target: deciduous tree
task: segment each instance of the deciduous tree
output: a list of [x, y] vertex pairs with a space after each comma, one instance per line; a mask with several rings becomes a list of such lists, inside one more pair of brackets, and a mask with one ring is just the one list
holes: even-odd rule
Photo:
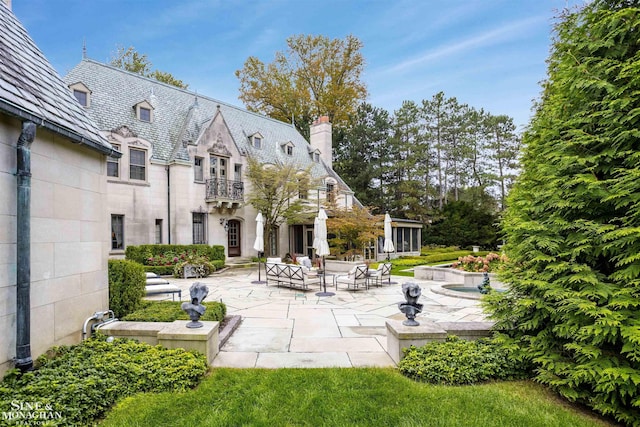
[[147, 77], [153, 78], [161, 82], [169, 84], [186, 90], [189, 86], [169, 73], [157, 70], [152, 70], [152, 64], [146, 54], [141, 54], [135, 50], [133, 46], [126, 48], [118, 46], [110, 61], [110, 65]]
[[263, 214], [265, 234], [267, 237], [285, 222], [294, 223], [306, 219], [312, 218], [314, 212], [308, 211], [305, 200], [299, 198], [299, 194], [307, 192], [314, 184], [310, 175], [309, 170], [301, 171], [293, 164], [264, 165], [253, 158], [249, 158], [246, 175], [251, 188], [247, 193], [247, 202]]
[[258, 57], [249, 57], [242, 68], [235, 73], [240, 81], [240, 99], [250, 111], [255, 111], [285, 122], [293, 120], [297, 129], [308, 138], [308, 127], [314, 117], [327, 114], [334, 125], [339, 126], [347, 123], [351, 114], [355, 112], [359, 103], [365, 99], [367, 91], [361, 77], [365, 63], [364, 58], [361, 53], [362, 43], [358, 38], [350, 35], [343, 39], [331, 39], [324, 36], [298, 35], [287, 38], [287, 52], [276, 52], [274, 61], [265, 65]]

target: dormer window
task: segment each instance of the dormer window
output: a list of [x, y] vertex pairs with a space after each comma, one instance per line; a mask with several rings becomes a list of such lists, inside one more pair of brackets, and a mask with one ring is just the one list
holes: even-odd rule
[[263, 138], [261, 134], [257, 133], [250, 137], [251, 143], [254, 148], [260, 149], [262, 148]]
[[145, 101], [139, 103], [134, 106], [136, 116], [138, 120], [149, 123], [153, 122], [153, 108], [149, 102]]
[[91, 91], [83, 83], [79, 82], [69, 86], [74, 96], [81, 106], [85, 107], [90, 107], [90, 97]]
[[283, 152], [289, 156], [291, 156], [293, 155], [293, 151], [294, 145], [293, 143], [289, 141], [281, 145]]
[[141, 107], [140, 106], [139, 113], [139, 119], [146, 122], [150, 122], [151, 120], [151, 110], [147, 108]]
[[321, 162], [320, 161], [320, 151], [317, 149], [314, 150], [309, 152], [309, 155], [312, 160], [317, 163]]
[[88, 93], [80, 90], [74, 89], [73, 92], [74, 97], [75, 97], [82, 106], [87, 107], [88, 105]]

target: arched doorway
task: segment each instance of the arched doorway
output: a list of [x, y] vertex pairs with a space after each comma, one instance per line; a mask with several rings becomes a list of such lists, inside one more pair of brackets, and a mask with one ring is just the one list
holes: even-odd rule
[[240, 221], [236, 220], [228, 220], [228, 257], [236, 257], [241, 256], [241, 225]]

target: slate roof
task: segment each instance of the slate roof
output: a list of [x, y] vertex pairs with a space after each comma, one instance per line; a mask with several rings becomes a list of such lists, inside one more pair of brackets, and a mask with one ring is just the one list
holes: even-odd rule
[[[290, 124], [239, 108], [209, 97], [205, 96], [89, 59], [84, 59], [63, 78], [68, 85], [82, 82], [91, 92], [91, 101], [87, 110], [101, 130], [115, 130], [123, 124], [140, 137], [153, 143], [152, 159], [161, 162], [190, 161], [187, 151], [181, 142], [195, 143], [219, 109], [230, 132], [237, 149], [241, 154], [251, 156], [262, 163], [282, 164], [294, 162], [301, 170], [311, 166], [311, 174], [316, 178], [331, 176], [335, 178], [342, 189], [350, 191], [337, 174], [323, 163], [314, 163], [309, 154], [311, 149], [307, 140]], [[134, 106], [146, 100], [153, 106], [153, 123], [142, 122], [136, 118]], [[261, 150], [253, 147], [250, 138], [258, 132], [263, 138]], [[289, 141], [294, 145], [293, 156], [287, 155], [281, 147]]]
[[79, 143], [84, 144], [105, 154], [113, 153], [112, 147], [106, 139], [100, 135], [99, 130], [79, 104], [68, 88], [30, 37], [25, 29], [8, 7], [0, 0], [0, 111], [24, 120], [28, 120]]

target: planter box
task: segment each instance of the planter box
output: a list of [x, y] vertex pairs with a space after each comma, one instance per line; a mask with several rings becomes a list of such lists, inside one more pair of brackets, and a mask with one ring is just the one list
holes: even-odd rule
[[205, 276], [201, 276], [198, 271], [201, 266], [199, 265], [194, 265], [188, 264], [184, 266], [183, 271], [183, 277], [186, 278], [195, 278], [206, 277], [206, 274]]

